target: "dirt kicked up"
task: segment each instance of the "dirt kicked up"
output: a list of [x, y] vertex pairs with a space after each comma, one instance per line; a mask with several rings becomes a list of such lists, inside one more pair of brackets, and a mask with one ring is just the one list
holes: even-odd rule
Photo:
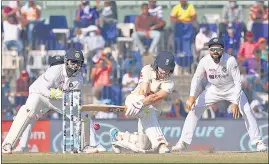
[[2, 162], [5, 163], [268, 163], [268, 152], [223, 152], [219, 151], [217, 152], [187, 152], [164, 154], [141, 154], [129, 153], [115, 154], [110, 152], [95, 154], [73, 154], [51, 153], [32, 153], [2, 154]]

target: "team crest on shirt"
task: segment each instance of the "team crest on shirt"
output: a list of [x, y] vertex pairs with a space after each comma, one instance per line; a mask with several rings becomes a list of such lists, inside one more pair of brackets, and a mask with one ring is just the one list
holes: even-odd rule
[[69, 87], [73, 87], [74, 86], [73, 83], [69, 83]]
[[223, 67], [222, 70], [224, 73], [228, 70], [227, 69], [226, 67]]
[[79, 52], [75, 52], [75, 57], [78, 58], [80, 57], [80, 53]]

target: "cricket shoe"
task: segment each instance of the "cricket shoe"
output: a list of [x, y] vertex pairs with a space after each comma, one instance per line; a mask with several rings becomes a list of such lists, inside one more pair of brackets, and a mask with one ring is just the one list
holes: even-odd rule
[[115, 144], [112, 143], [114, 142], [111, 142], [112, 146], [112, 150], [117, 154], [121, 153], [121, 147]]
[[267, 151], [268, 149], [266, 145], [264, 145], [266, 144], [260, 141], [257, 143], [256, 151], [261, 152]]
[[110, 135], [112, 140], [111, 145], [112, 143], [112, 150], [116, 153], [118, 154], [121, 153], [121, 147], [115, 144], [114, 144], [117, 140], [116, 135], [117, 137], [118, 131], [119, 133], [118, 129], [114, 128], [110, 129]]
[[96, 147], [86, 146], [85, 146], [82, 152], [88, 154], [98, 153], [98, 149]]
[[172, 151], [177, 151], [175, 152], [183, 151], [187, 150], [187, 143], [186, 143], [183, 141], [179, 141], [176, 145], [172, 147]]
[[170, 149], [168, 148], [167, 147], [165, 144], [160, 144], [158, 149], [158, 153], [161, 154], [170, 153]]
[[115, 128], [111, 128], [110, 130], [110, 134], [112, 141], [117, 141], [117, 137], [119, 130]]
[[6, 144], [2, 146], [2, 153], [5, 154], [12, 154], [12, 149], [11, 144]]
[[99, 144], [95, 147], [98, 151], [99, 152], [106, 152], [107, 151], [105, 147], [103, 145]]
[[13, 152], [19, 152], [17, 153], [24, 152], [29, 152], [28, 147], [21, 147], [19, 144], [14, 150]]

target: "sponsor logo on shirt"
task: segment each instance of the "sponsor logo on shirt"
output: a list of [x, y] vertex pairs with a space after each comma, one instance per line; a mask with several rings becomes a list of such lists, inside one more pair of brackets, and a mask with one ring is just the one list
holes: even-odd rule
[[209, 75], [209, 78], [212, 79], [216, 79], [225, 78], [229, 76], [228, 74], [223, 74], [225, 75], [216, 74], [218, 75]]
[[210, 72], [216, 72], [216, 69], [209, 69]]

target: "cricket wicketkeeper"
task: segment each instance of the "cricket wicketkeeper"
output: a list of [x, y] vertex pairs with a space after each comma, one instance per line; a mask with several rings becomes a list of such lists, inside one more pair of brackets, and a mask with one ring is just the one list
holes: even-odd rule
[[[81, 70], [82, 65], [84, 61], [83, 53], [79, 51], [72, 48], [66, 51], [64, 62], [63, 64], [54, 65], [48, 68], [45, 73], [40, 76], [29, 88], [29, 96], [27, 100], [25, 105], [20, 108], [2, 145], [2, 153], [12, 153], [14, 150], [18, 140], [21, 136], [24, 131], [24, 134], [22, 140], [26, 141], [24, 146], [27, 145], [29, 139], [31, 135], [31, 131], [36, 121], [40, 118], [46, 113], [50, 110], [54, 110], [62, 114], [63, 103], [62, 102], [63, 90], [81, 90], [83, 83], [83, 78]], [[86, 112], [82, 112], [82, 140], [83, 152], [88, 153], [93, 153], [98, 152], [98, 149], [91, 147], [89, 143], [96, 143], [95, 136], [91, 136], [91, 142], [90, 141], [90, 135], [89, 131], [91, 127], [91, 132], [94, 132], [93, 126], [90, 126], [90, 115]], [[74, 94], [74, 102], [78, 102], [78, 95]], [[28, 129], [25, 131], [26, 127]]]

